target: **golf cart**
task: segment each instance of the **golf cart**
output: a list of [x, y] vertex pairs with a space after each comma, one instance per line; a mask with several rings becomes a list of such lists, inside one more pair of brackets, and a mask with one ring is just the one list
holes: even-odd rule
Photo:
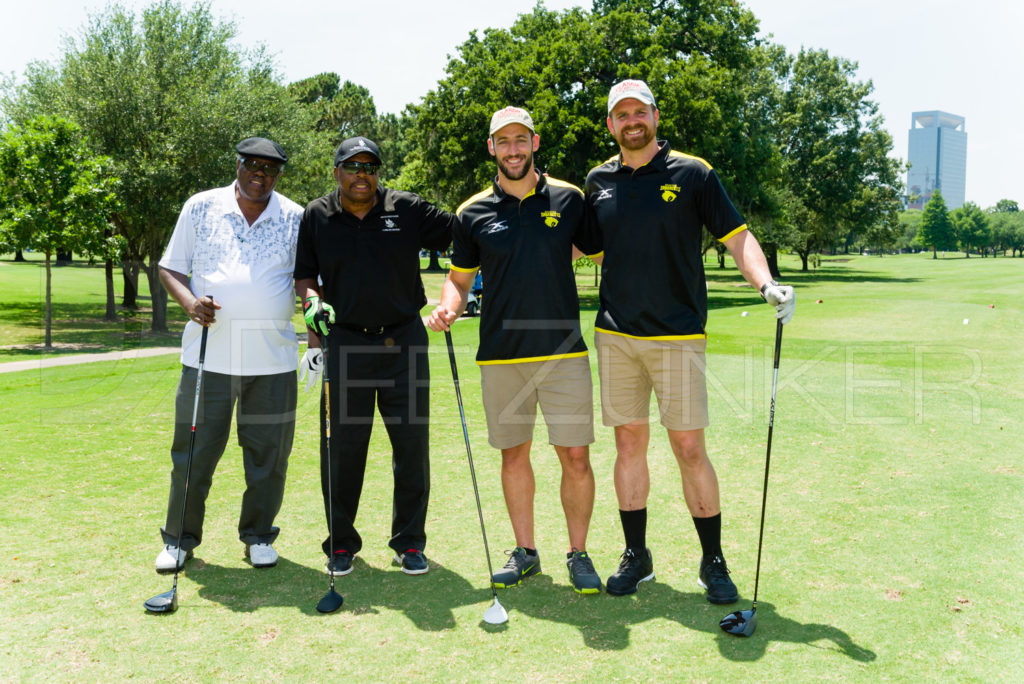
[[482, 276], [480, 271], [478, 271], [475, 278], [469, 293], [468, 302], [465, 311], [465, 316], [475, 316], [479, 315], [482, 303]]

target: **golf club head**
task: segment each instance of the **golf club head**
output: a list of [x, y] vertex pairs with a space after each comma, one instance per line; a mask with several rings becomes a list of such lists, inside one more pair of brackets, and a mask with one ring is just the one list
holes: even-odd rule
[[757, 626], [756, 609], [736, 611], [728, 615], [720, 621], [720, 626], [724, 632], [738, 636], [748, 637], [753, 634]]
[[343, 597], [332, 588], [318, 603], [316, 607], [316, 610], [321, 613], [332, 613], [340, 609], [343, 603]]
[[484, 617], [484, 621], [489, 624], [496, 625], [503, 624], [508, 621], [508, 614], [495, 596], [493, 604], [485, 611]]
[[157, 614], [172, 613], [177, 609], [177, 600], [176, 591], [173, 589], [169, 591], [155, 596], [145, 601], [144, 606], [148, 612]]

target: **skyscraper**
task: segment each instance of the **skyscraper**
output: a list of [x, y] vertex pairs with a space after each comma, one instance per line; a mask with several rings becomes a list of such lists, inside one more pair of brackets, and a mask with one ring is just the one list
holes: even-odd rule
[[908, 159], [910, 166], [907, 176], [907, 189], [911, 200], [908, 207], [922, 209], [936, 188], [940, 190], [947, 206], [950, 210], [960, 207], [965, 200], [967, 135], [965, 129], [965, 121], [963, 117], [936, 110], [913, 112], [908, 144]]

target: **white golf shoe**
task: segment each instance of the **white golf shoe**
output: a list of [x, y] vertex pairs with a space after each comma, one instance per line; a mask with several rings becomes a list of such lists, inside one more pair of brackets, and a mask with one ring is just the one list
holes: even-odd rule
[[155, 565], [157, 573], [171, 573], [184, 567], [185, 562], [194, 556], [192, 550], [186, 551], [172, 545], [167, 545], [156, 558]]
[[246, 554], [254, 568], [264, 568], [276, 566], [279, 557], [278, 554], [268, 542], [246, 546]]

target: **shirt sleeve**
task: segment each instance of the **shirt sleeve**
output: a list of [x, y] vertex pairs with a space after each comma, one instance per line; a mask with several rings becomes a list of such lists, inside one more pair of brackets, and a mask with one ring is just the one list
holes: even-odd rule
[[699, 204], [701, 208], [702, 220], [710, 233], [718, 240], [724, 240], [745, 227], [745, 222], [727, 194], [716, 173], [713, 169], [709, 169], [701, 187], [701, 195]]
[[421, 212], [420, 235], [420, 244], [422, 248], [440, 251], [446, 250], [452, 240], [452, 232], [457, 223], [457, 219], [454, 214], [440, 209], [420, 197], [419, 202]]
[[453, 247], [450, 266], [454, 271], [471, 272], [480, 268], [480, 258], [478, 246], [472, 239], [472, 219], [463, 211], [458, 217], [453, 233]]
[[587, 256], [598, 256], [603, 250], [603, 240], [593, 207], [586, 199], [581, 196], [579, 202], [580, 219], [572, 239], [574, 245]]
[[193, 215], [197, 210], [197, 204], [191, 197], [182, 208], [171, 236], [164, 253], [158, 265], [170, 271], [188, 275], [192, 272], [192, 263], [195, 241], [195, 225], [193, 221]]
[[315, 279], [320, 275], [320, 271], [315, 246], [315, 222], [309, 207], [307, 207], [300, 220], [297, 242], [294, 275], [295, 280], [306, 279]]

